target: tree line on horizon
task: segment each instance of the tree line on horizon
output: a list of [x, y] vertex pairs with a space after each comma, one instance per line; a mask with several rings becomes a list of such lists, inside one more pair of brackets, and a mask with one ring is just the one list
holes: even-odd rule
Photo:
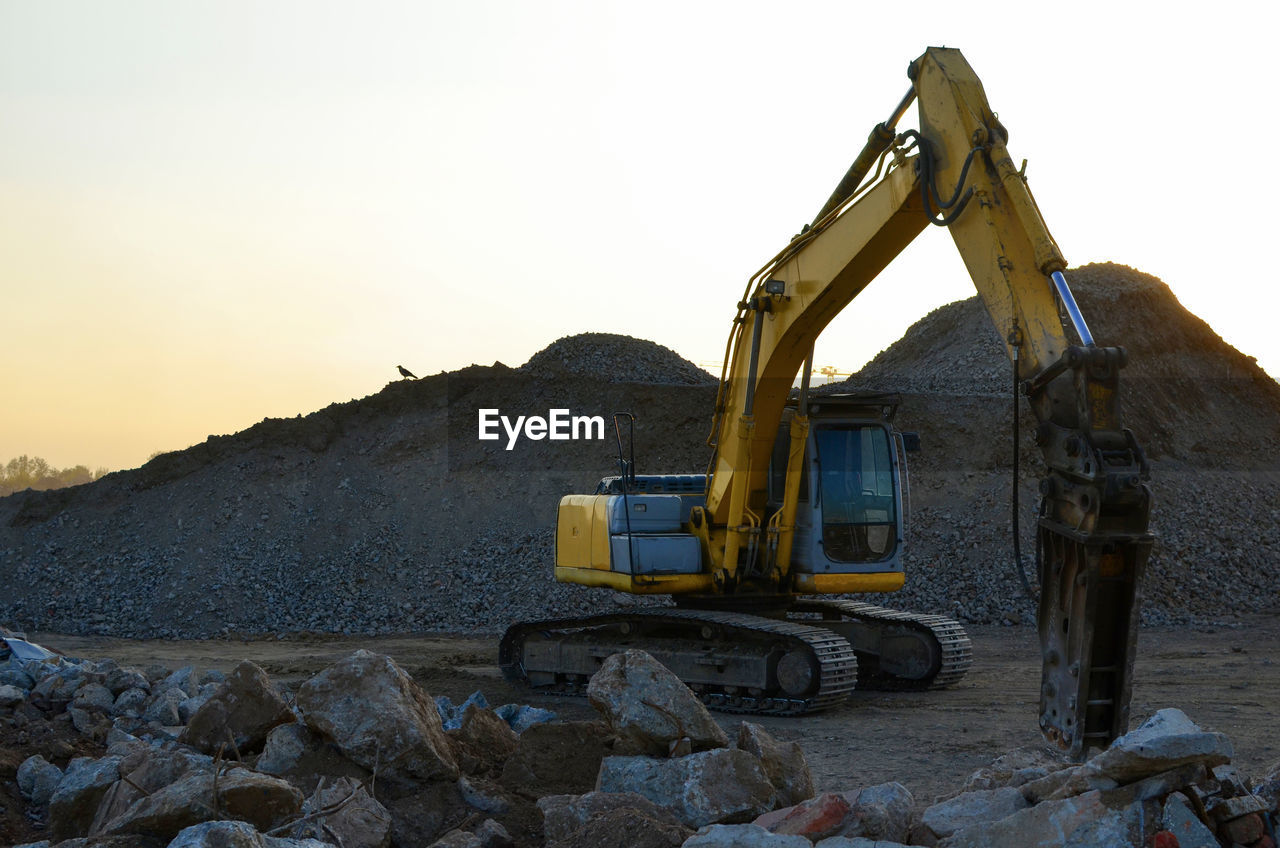
[[93, 482], [110, 472], [102, 467], [92, 471], [86, 465], [78, 465], [62, 469], [53, 468], [47, 461], [40, 457], [32, 457], [25, 455], [13, 458], [0, 467], [0, 498], [26, 489], [45, 490], [61, 488]]

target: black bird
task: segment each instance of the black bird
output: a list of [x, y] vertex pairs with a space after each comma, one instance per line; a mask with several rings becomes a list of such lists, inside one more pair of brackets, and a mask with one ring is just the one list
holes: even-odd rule
[[419, 379], [411, 372], [405, 368], [401, 365], [397, 365], [397, 369], [402, 376], [402, 378], [411, 379]]

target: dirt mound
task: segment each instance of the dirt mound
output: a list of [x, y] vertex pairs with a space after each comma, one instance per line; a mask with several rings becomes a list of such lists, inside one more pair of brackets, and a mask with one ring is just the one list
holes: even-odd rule
[[670, 349], [656, 343], [623, 335], [603, 333], [583, 333], [578, 335], [562, 337], [530, 358], [519, 370], [532, 376], [551, 378], [574, 376], [590, 376], [614, 382], [629, 382], [692, 385], [716, 385], [716, 378]]
[[[636, 413], [636, 453], [641, 474], [702, 471], [709, 457], [705, 439], [715, 394], [714, 379], [662, 346], [622, 336], [587, 334], [558, 341], [518, 369], [476, 366], [419, 380], [395, 381], [376, 394], [292, 419], [273, 419], [77, 488], [0, 497], [0, 621], [28, 630], [167, 638], [311, 631], [369, 634], [415, 631], [494, 633], [516, 620], [573, 615], [642, 601], [603, 590], [555, 583], [553, 524], [561, 495], [593, 491], [596, 480], [617, 470], [612, 431], [592, 440], [477, 439], [478, 410], [497, 409], [509, 416], [546, 416], [552, 407], [606, 419], [615, 410]], [[1254, 364], [1180, 306], [1163, 283], [1121, 265], [1093, 265], [1069, 274], [1098, 340], [1129, 346], [1131, 363], [1121, 382], [1126, 418], [1153, 460], [1157, 543], [1146, 586], [1148, 622], [1214, 621], [1237, 614], [1275, 609], [1280, 570], [1280, 541], [1260, 530], [1280, 522], [1280, 389]], [[921, 433], [925, 450], [911, 458], [906, 590], [880, 601], [900, 608], [948, 613], [973, 623], [1031, 620], [1012, 569], [1009, 505], [1011, 453], [1010, 371], [998, 340], [977, 301], [963, 301], [932, 312], [846, 384], [907, 391], [896, 424]], [[1024, 552], [1030, 552], [1040, 462], [1026, 414], [1021, 446]]]
[[[1098, 344], [1125, 346], [1129, 353], [1129, 365], [1121, 373], [1123, 413], [1151, 458], [1187, 461], [1218, 467], [1256, 470], [1260, 461], [1273, 468], [1280, 451], [1280, 387], [1250, 358], [1229, 345], [1202, 320], [1184, 308], [1163, 281], [1123, 265], [1102, 262], [1070, 270], [1067, 278]], [[1002, 342], [977, 296], [935, 309], [848, 380], [823, 390], [851, 388], [962, 395], [1010, 395], [1013, 373]]]
[[293, 419], [268, 419], [248, 430], [158, 457], [139, 469], [112, 474], [93, 484], [50, 492], [26, 492], [0, 499], [0, 579], [17, 588], [0, 599], [0, 620], [51, 631], [172, 638], [279, 632], [498, 632], [516, 620], [589, 612], [608, 600], [609, 593], [554, 582], [552, 530], [557, 504], [563, 494], [587, 491], [617, 467], [611, 430], [604, 439], [559, 441], [522, 439], [514, 446], [477, 439], [477, 410], [497, 408], [507, 415], [547, 415], [550, 406], [605, 418], [616, 410], [633, 410], [640, 470], [689, 471], [706, 467], [705, 434], [715, 387], [613, 383], [589, 376], [547, 381], [503, 367], [472, 367], [448, 374], [395, 382], [373, 395]]

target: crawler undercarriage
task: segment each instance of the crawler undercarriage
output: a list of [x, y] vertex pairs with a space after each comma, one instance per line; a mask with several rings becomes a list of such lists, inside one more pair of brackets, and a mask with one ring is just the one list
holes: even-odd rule
[[798, 715], [828, 709], [843, 703], [854, 689], [922, 690], [948, 686], [963, 677], [971, 662], [971, 642], [959, 623], [946, 617], [898, 612], [859, 602], [804, 600], [770, 614], [687, 608], [656, 608], [580, 618], [526, 622], [510, 627], [500, 643], [500, 664], [506, 678], [547, 692], [584, 695], [589, 679], [606, 657], [635, 647], [647, 651], [678, 675], [712, 709], [728, 712], [774, 715]]

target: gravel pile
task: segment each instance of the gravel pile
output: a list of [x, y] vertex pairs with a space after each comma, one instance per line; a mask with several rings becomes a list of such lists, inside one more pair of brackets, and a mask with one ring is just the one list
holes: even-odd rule
[[557, 378], [578, 375], [599, 377], [614, 382], [625, 382], [694, 385], [716, 385], [715, 377], [670, 349], [656, 343], [623, 335], [603, 333], [583, 333], [561, 338], [530, 358], [519, 370], [526, 374], [542, 378]]
[[[296, 419], [268, 421], [79, 488], [0, 497], [0, 621], [21, 629], [141, 637], [201, 637], [313, 631], [368, 635], [412, 631], [497, 633], [513, 621], [581, 614], [649, 600], [554, 582], [553, 520], [561, 495], [592, 491], [598, 478], [617, 472], [612, 441], [523, 441], [515, 447], [476, 438], [477, 409], [541, 415], [551, 405], [587, 414], [634, 411], [640, 473], [701, 471], [707, 462], [705, 437], [715, 393], [714, 380], [662, 346], [625, 337], [591, 334], [559, 341], [518, 369], [474, 367], [417, 381], [397, 381], [376, 394]], [[1126, 417], [1153, 459], [1155, 549], [1149, 565], [1144, 620], [1150, 623], [1219, 623], [1239, 613], [1274, 610], [1280, 574], [1280, 542], [1272, 531], [1280, 519], [1280, 387], [1174, 300], [1163, 283], [1122, 266], [1077, 268], [1070, 277], [1098, 338], [1129, 346], [1132, 364], [1124, 375]], [[896, 424], [921, 433], [924, 451], [912, 456], [906, 590], [874, 600], [897, 608], [948, 613], [973, 623], [1026, 622], [1035, 618], [1013, 572], [1008, 502], [1012, 459], [1006, 361], [983, 309], [964, 301], [931, 313], [848, 384], [909, 388]], [[1030, 564], [1039, 462], [1026, 415], [1022, 443], [1023, 556]]]

